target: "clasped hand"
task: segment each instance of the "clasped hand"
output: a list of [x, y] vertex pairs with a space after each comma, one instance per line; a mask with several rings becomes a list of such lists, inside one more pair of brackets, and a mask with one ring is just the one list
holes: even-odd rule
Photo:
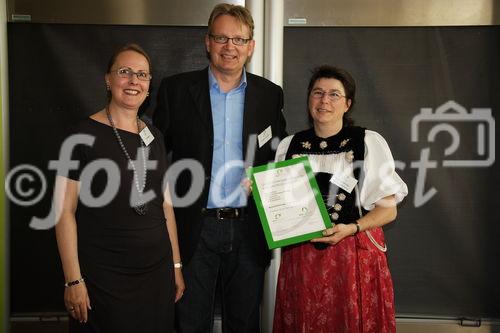
[[353, 230], [354, 224], [344, 224], [340, 223], [335, 225], [331, 228], [325, 229], [323, 232], [323, 237], [312, 239], [311, 242], [316, 242], [325, 243], [333, 245], [338, 243], [345, 238], [354, 234], [355, 230]]

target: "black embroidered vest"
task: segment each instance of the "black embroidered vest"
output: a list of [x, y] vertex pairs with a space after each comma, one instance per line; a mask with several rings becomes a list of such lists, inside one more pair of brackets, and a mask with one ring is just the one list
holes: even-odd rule
[[[340, 132], [333, 136], [326, 138], [321, 138], [316, 136], [313, 128], [295, 134], [291, 141], [286, 155], [286, 159], [294, 158], [299, 156], [308, 155], [311, 159], [313, 155], [328, 155], [345, 153], [346, 162], [352, 162], [354, 167], [354, 177], [358, 182], [358, 189], [362, 179], [362, 172], [365, 149], [364, 140], [365, 132], [365, 128], [351, 126], [353, 127], [344, 127]], [[332, 222], [333, 223], [350, 223], [356, 221], [359, 217], [359, 211], [356, 205], [356, 189], [353, 189], [350, 193], [331, 182], [332, 174], [324, 172], [316, 172], [315, 176]]]

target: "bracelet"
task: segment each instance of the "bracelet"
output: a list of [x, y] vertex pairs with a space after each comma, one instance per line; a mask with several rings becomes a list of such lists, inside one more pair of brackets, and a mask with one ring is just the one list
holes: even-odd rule
[[68, 288], [72, 286], [77, 285], [81, 283], [84, 283], [85, 281], [85, 280], [82, 276], [81, 278], [73, 281], [67, 282], [64, 284], [65, 289], [66, 288]]
[[173, 267], [174, 265], [174, 269], [175, 268], [181, 269], [183, 267], [182, 262], [176, 262], [178, 263], [174, 263]]
[[351, 235], [353, 236], [357, 235], [360, 231], [360, 226], [358, 222], [354, 222], [353, 225], [354, 223], [356, 227], [356, 231]]

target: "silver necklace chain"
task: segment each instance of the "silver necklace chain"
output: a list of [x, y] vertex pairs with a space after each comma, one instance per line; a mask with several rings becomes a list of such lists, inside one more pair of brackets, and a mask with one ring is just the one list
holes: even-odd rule
[[[126, 148], [116, 127], [109, 111], [108, 107], [106, 107], [106, 113], [109, 121], [113, 129], [114, 133], [121, 148], [123, 152], [131, 166], [133, 170], [135, 186], [139, 194], [139, 197], [141, 197], [145, 188], [147, 179], [147, 169], [145, 151], [144, 144], [139, 134], [139, 139], [141, 146], [142, 157], [143, 163], [143, 179], [142, 188], [139, 183], [139, 179], [137, 170]], [[136, 117], [138, 132], [140, 132], [140, 122], [139, 117]], [[145, 204], [142, 202], [137, 202], [139, 206]]]

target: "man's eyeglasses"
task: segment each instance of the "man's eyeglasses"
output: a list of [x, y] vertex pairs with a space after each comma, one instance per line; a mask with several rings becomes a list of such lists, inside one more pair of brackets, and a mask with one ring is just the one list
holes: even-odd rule
[[322, 90], [315, 90], [311, 92], [311, 94], [312, 98], [320, 100], [321, 99], [326, 95], [329, 101], [335, 102], [346, 96], [341, 94], [340, 93], [340, 92], [335, 91], [331, 92], [327, 92]]
[[209, 34], [209, 35], [215, 42], [221, 44], [227, 44], [230, 39], [234, 45], [241, 46], [246, 45], [251, 39], [252, 38], [232, 37], [225, 37], [227, 36]]
[[121, 78], [126, 78], [131, 79], [135, 74], [138, 79], [139, 80], [144, 81], [148, 81], [152, 79], [152, 75], [150, 73], [143, 71], [134, 72], [129, 68], [120, 68], [116, 70], [113, 71]]

